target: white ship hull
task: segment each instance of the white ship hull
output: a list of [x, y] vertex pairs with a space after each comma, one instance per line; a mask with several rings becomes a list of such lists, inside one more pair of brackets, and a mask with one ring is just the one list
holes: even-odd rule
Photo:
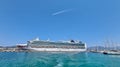
[[61, 48], [30, 48], [30, 50], [35, 51], [39, 51], [43, 52], [41, 51], [46, 52], [44, 51], [53, 52], [85, 52], [87, 50], [85, 49], [73, 49]]

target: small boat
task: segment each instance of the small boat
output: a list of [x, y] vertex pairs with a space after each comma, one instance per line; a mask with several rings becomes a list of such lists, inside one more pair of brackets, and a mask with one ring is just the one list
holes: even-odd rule
[[114, 50], [110, 50], [112, 51], [104, 51], [103, 54], [112, 55], [120, 55], [120, 51]]

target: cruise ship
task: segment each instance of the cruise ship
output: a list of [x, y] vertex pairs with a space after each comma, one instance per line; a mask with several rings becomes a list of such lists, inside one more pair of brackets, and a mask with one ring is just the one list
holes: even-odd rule
[[53, 51], [58, 52], [82, 52], [86, 51], [87, 47], [85, 43], [82, 42], [77, 40], [75, 41], [76, 40], [64, 41], [50, 41], [49, 39], [47, 40], [41, 40], [38, 38], [36, 38], [36, 39], [28, 41], [27, 44], [27, 49], [34, 51], [48, 51], [55, 52]]

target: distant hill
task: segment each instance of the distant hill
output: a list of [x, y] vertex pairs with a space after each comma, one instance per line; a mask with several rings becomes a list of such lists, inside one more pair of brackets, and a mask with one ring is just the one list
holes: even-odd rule
[[3, 46], [0, 46], [1, 49]]
[[16, 48], [16, 46], [0, 46], [0, 48]]
[[5, 46], [8, 48], [16, 48], [16, 46]]
[[120, 50], [120, 46], [114, 47], [108, 47], [106, 48], [102, 46], [94, 46], [86, 48], [89, 50], [103, 50], [107, 49], [108, 50], [113, 50], [111, 49], [115, 50], [113, 49]]
[[86, 49], [91, 50], [102, 50], [106, 49], [102, 46], [91, 46], [93, 47], [89, 47]]

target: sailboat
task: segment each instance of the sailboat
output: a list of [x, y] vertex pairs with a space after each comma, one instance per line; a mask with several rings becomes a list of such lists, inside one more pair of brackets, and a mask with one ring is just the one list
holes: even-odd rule
[[[103, 52], [103, 54], [112, 55], [120, 55], [120, 51], [118, 51], [113, 43], [112, 41], [112, 47], [114, 45], [114, 49], [111, 50], [107, 50]], [[110, 49], [110, 48], [109, 47], [109, 49]]]

